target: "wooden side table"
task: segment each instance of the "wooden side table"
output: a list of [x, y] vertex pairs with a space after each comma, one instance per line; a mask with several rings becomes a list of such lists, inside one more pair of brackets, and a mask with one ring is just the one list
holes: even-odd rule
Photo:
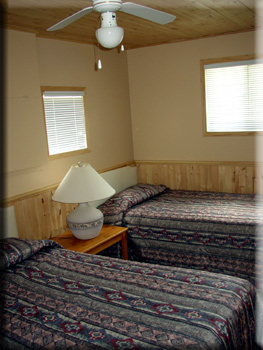
[[123, 227], [114, 226], [108, 225], [103, 225], [102, 229], [100, 233], [97, 237], [87, 240], [81, 240], [75, 237], [69, 230], [51, 239], [61, 244], [64, 248], [75, 251], [93, 254], [96, 254], [105, 249], [120, 241], [121, 241], [122, 251], [122, 255], [124, 260], [128, 260], [127, 235], [127, 228]]

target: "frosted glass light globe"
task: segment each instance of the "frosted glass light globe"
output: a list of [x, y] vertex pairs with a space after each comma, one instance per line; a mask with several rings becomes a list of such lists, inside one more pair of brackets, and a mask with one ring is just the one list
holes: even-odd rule
[[115, 27], [103, 27], [96, 30], [96, 37], [101, 46], [110, 49], [117, 47], [122, 41], [124, 36], [124, 32], [123, 28], [117, 26]]

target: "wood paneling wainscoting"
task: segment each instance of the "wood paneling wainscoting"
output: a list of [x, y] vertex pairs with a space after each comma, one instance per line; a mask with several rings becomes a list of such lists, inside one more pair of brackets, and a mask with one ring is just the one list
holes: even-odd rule
[[20, 238], [35, 239], [48, 239], [58, 235], [68, 229], [66, 221], [67, 216], [78, 204], [69, 204], [53, 202], [52, 197], [57, 187], [56, 185], [55, 187], [37, 192], [32, 195], [16, 201], [14, 203], [18, 232]]
[[[55, 185], [26, 193], [10, 198], [6, 199], [2, 206], [9, 206], [13, 205], [15, 209], [17, 228], [20, 238], [33, 239], [48, 239], [56, 236], [68, 230], [66, 219], [67, 216], [78, 204], [68, 204], [56, 202], [51, 199], [58, 185], [58, 184]], [[102, 173], [128, 166], [135, 166], [135, 162], [128, 162], [126, 163], [99, 171], [99, 173]]]
[[[263, 164], [251, 162], [209, 162], [163, 161], [136, 161], [100, 171], [101, 173], [128, 165], [137, 165], [138, 178], [138, 182], [153, 184], [163, 184], [172, 189], [202, 191], [228, 192], [241, 193], [263, 193]], [[4, 204], [4, 207], [14, 205], [18, 230], [20, 238], [35, 239], [47, 239], [55, 236], [67, 230], [66, 217], [78, 204], [67, 204], [55, 202], [51, 199], [58, 185], [59, 184], [45, 188], [37, 190], [7, 199]]]
[[259, 193], [263, 193], [263, 163], [249, 162], [202, 162], [180, 161], [136, 161], [138, 172], [138, 179], [140, 183], [163, 184], [172, 189], [182, 190], [201, 191], [223, 192], [234, 193], [245, 193], [250, 194]]
[[15, 209], [17, 227], [20, 238], [33, 239], [49, 239], [67, 230], [66, 216], [78, 205], [76, 204], [69, 204], [53, 202], [52, 197], [58, 185], [54, 185], [53, 187], [46, 188], [28, 193], [12, 198], [8, 201], [8, 205], [13, 205]]

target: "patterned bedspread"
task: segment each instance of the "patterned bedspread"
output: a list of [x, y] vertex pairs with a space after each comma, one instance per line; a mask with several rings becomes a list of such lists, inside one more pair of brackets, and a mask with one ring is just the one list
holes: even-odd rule
[[[256, 233], [257, 225], [263, 224], [263, 219], [259, 220], [259, 213], [257, 205], [257, 196], [253, 195], [202, 192], [174, 191], [161, 186], [139, 184], [116, 195], [101, 207], [105, 217], [105, 223], [112, 224], [118, 224], [128, 227], [128, 243], [132, 260], [178, 266], [186, 268], [193, 268], [232, 275], [248, 279], [254, 283], [256, 274], [255, 263], [255, 256], [256, 248], [262, 240], [258, 239]], [[149, 193], [152, 187], [152, 194], [144, 198], [139, 196], [140, 191]]]
[[95, 255], [84, 254], [68, 251], [51, 241], [37, 241], [9, 239], [1, 243], [2, 250], [0, 255], [1, 275], [1, 314], [2, 324], [0, 336], [1, 346], [5, 349], [110, 349], [114, 350], [129, 349], [213, 349], [234, 349], [238, 350], [253, 349], [254, 329], [254, 286], [247, 281], [238, 278], [199, 271], [127, 261]]

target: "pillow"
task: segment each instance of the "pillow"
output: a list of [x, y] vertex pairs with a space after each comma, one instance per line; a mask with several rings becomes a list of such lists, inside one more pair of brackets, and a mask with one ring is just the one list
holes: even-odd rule
[[137, 184], [122, 191], [116, 194], [104, 203], [97, 208], [101, 210], [104, 216], [104, 223], [107, 224], [121, 225], [123, 216], [126, 211], [133, 206], [143, 202], [165, 191], [167, 187], [163, 185], [138, 184]]
[[48, 247], [63, 248], [60, 244], [50, 240], [33, 240], [13, 238], [9, 238], [0, 240], [0, 271], [8, 267], [16, 264], [30, 257], [39, 251], [43, 248]]

